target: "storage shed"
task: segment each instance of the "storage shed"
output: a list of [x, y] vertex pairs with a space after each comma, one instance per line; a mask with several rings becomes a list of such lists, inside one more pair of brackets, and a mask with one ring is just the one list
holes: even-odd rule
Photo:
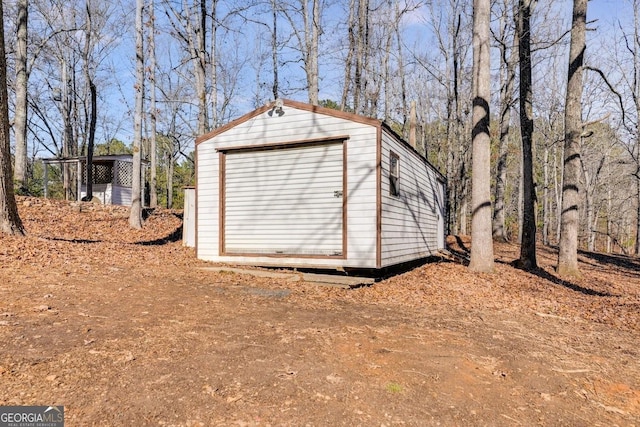
[[278, 100], [200, 137], [196, 140], [196, 250], [198, 258], [210, 261], [250, 265], [348, 269], [379, 269], [433, 255], [445, 246], [445, 179], [425, 158], [381, 121], [349, 113], [288, 100]]
[[[106, 204], [130, 206], [132, 199], [133, 159], [132, 154], [122, 154], [118, 155], [108, 155], [94, 156], [92, 160], [93, 184], [92, 194], [95, 201]], [[77, 180], [75, 184], [76, 189], [75, 193], [78, 201], [86, 196], [87, 164], [86, 156], [75, 157], [43, 159], [44, 171], [44, 195], [46, 199], [49, 195], [49, 167], [56, 165], [63, 167], [67, 165], [73, 168]], [[149, 162], [141, 159], [142, 167], [142, 178], [144, 175]], [[141, 192], [144, 197], [144, 184]], [[146, 198], [142, 197], [143, 203]]]

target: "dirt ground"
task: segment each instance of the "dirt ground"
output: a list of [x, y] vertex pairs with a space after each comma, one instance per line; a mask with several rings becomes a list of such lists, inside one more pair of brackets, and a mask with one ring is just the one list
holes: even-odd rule
[[[530, 274], [510, 266], [519, 253], [516, 245], [496, 244], [496, 274], [471, 274], [463, 264], [443, 258], [363, 288], [347, 290], [314, 285], [306, 282], [208, 270], [211, 264], [196, 260], [192, 249], [182, 248], [180, 213], [156, 209], [140, 232], [128, 228], [127, 209], [19, 197], [19, 209], [29, 235], [25, 238], [0, 236], [0, 405], [64, 405], [66, 426], [280, 426], [394, 426], [640, 426], [640, 259], [582, 252], [580, 260], [584, 278], [567, 282], [554, 275], [555, 250], [540, 246], [538, 254], [541, 269]], [[467, 238], [451, 238], [451, 250], [463, 254], [471, 246]]]

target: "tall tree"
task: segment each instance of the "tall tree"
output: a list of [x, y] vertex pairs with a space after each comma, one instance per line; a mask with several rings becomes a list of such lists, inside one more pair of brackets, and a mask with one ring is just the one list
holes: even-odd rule
[[134, 123], [133, 158], [132, 185], [132, 200], [130, 210], [129, 223], [132, 228], [142, 229], [141, 170], [141, 153], [142, 131], [143, 98], [144, 84], [144, 59], [143, 36], [143, 18], [144, 0], [136, 0], [135, 24], [136, 38], [135, 54], [136, 54], [135, 72], [136, 76], [136, 91], [135, 100]]
[[312, 0], [312, 6], [311, 14], [310, 16], [307, 2], [303, 0], [303, 11], [305, 27], [305, 51], [307, 52], [305, 64], [305, 70], [307, 77], [308, 91], [308, 95], [309, 102], [313, 105], [317, 105], [319, 101], [319, 67], [318, 63], [319, 47], [319, 40], [321, 32], [321, 13], [320, 0]]
[[149, 108], [150, 112], [150, 124], [151, 128], [149, 153], [150, 161], [150, 175], [149, 179], [150, 207], [154, 208], [158, 205], [157, 184], [157, 119], [156, 96], [156, 67], [155, 28], [155, 13], [154, 2], [150, 1], [148, 8], [149, 23], [148, 27], [149, 39], [149, 78], [150, 104]]
[[520, 85], [520, 94], [519, 98], [520, 108], [520, 125], [522, 144], [522, 170], [523, 210], [522, 235], [519, 264], [522, 268], [529, 269], [537, 268], [536, 252], [535, 193], [533, 177], [533, 149], [532, 151], [534, 126], [533, 117], [532, 67], [531, 54], [531, 32], [530, 21], [532, 10], [536, 0], [519, 0], [517, 27], [519, 43]]
[[348, 105], [348, 98], [351, 87], [351, 75], [353, 65], [356, 41], [357, 35], [355, 30], [356, 28], [357, 4], [360, 4], [355, 0], [349, 0], [349, 11], [347, 20], [348, 40], [348, 47], [344, 70], [344, 81], [340, 105], [340, 109], [343, 111], [347, 109]]
[[518, 33], [513, 31], [510, 38], [510, 29], [517, 18], [510, 13], [513, 8], [511, 0], [504, 0], [502, 13], [500, 17], [500, 31], [497, 39], [500, 55], [500, 70], [499, 74], [500, 86], [499, 139], [498, 155], [496, 167], [496, 180], [494, 194], [493, 229], [493, 238], [499, 241], [506, 242], [508, 238], [506, 227], [506, 206], [505, 199], [507, 183], [507, 166], [510, 130], [511, 112], [514, 101], [514, 87], [516, 71], [516, 67], [518, 60]]
[[219, 24], [218, 19], [218, 0], [212, 0], [212, 3], [210, 7], [211, 20], [210, 43], [210, 52], [209, 57], [210, 61], [211, 87], [212, 121], [211, 128], [215, 128], [220, 125], [219, 121], [218, 102], [218, 50], [217, 33]]
[[7, 234], [16, 235], [24, 235], [24, 228], [18, 212], [14, 191], [10, 147], [8, 107], [7, 76], [7, 66], [4, 36], [4, 17], [3, 2], [0, 2], [0, 231]]
[[92, 25], [93, 21], [90, 1], [87, 1], [85, 5], [86, 14], [85, 31], [85, 43], [83, 51], [83, 63], [84, 75], [89, 91], [90, 102], [89, 103], [89, 120], [86, 157], [86, 194], [83, 200], [91, 201], [93, 198], [93, 159], [97, 117], [97, 90], [94, 81], [93, 74], [90, 68], [90, 53], [92, 46]]
[[15, 179], [20, 192], [27, 192], [27, 105], [28, 101], [27, 94], [28, 77], [27, 58], [28, 18], [28, 0], [18, 0], [16, 5], [17, 7], [17, 19], [16, 68], [15, 97], [15, 113], [14, 118], [15, 140]]
[[[628, 153], [633, 167], [631, 174], [634, 178], [635, 200], [635, 239], [634, 253], [640, 256], [640, 0], [630, 0], [629, 3], [633, 10], [633, 28], [629, 31], [623, 30], [624, 49], [621, 51], [632, 58], [619, 57], [614, 59], [618, 69], [611, 74], [620, 76], [622, 90], [616, 90], [601, 71], [597, 70], [607, 83], [612, 92], [617, 95], [619, 104], [619, 113], [622, 117], [622, 124], [631, 141], [625, 141], [622, 145]], [[618, 24], [622, 30], [623, 26], [620, 21]]]
[[279, 87], [278, 64], [278, 15], [279, 3], [275, 0], [271, 0], [272, 14], [272, 44], [271, 42], [272, 54], [273, 79], [272, 90], [273, 98], [275, 99], [279, 98], [280, 91]]
[[473, 5], [473, 80], [472, 151], [472, 237], [471, 258], [469, 268], [474, 271], [485, 272], [493, 272], [494, 266], [491, 214], [490, 175], [490, 110], [489, 106], [490, 98], [490, 45], [489, 41], [490, 29], [490, 0], [474, 0]]
[[318, 68], [319, 42], [321, 31], [321, 0], [299, 0], [299, 9], [297, 6], [293, 7], [293, 11], [300, 11], [302, 22], [302, 32], [300, 29], [292, 12], [286, 6], [282, 9], [290, 24], [297, 42], [305, 72], [307, 84], [308, 100], [311, 105], [318, 105], [319, 87], [319, 70]]
[[582, 132], [581, 102], [583, 87], [583, 68], [586, 45], [586, 28], [587, 0], [573, 0], [573, 8], [570, 47], [565, 112], [564, 168], [562, 190], [562, 205], [559, 250], [557, 271], [560, 275], [571, 276], [580, 276], [577, 256], [579, 219], [579, 192], [581, 169], [580, 139]]
[[370, 15], [369, 0], [350, 0], [349, 5], [349, 15], [347, 24], [348, 34], [348, 50], [345, 65], [344, 85], [342, 94], [341, 109], [344, 110], [348, 108], [348, 103], [349, 94], [352, 94], [351, 103], [352, 110], [359, 114], [364, 114], [366, 106], [366, 101], [367, 75], [366, 70], [370, 54]]
[[468, 234], [467, 227], [468, 217], [470, 145], [465, 137], [468, 131], [468, 121], [466, 116], [471, 109], [470, 84], [467, 77], [472, 73], [464, 72], [469, 69], [468, 60], [469, 47], [472, 45], [468, 30], [470, 26], [465, 17], [473, 15], [467, 9], [469, 3], [465, 0], [452, 0], [448, 2], [429, 1], [428, 5], [430, 29], [434, 36], [436, 49], [431, 49], [435, 54], [435, 58], [415, 56], [419, 63], [431, 78], [437, 82], [437, 86], [424, 97], [430, 97], [440, 88], [445, 92], [440, 95], [445, 101], [438, 119], [446, 128], [446, 146], [444, 150], [446, 154], [447, 206], [449, 220], [448, 229], [454, 234]]
[[174, 1], [163, 0], [167, 15], [174, 30], [173, 34], [182, 43], [185, 50], [188, 54], [188, 59], [193, 65], [193, 73], [195, 77], [194, 87], [195, 95], [198, 101], [196, 134], [201, 135], [207, 132], [210, 128], [207, 94], [207, 74], [208, 66], [206, 41], [207, 37], [207, 0], [194, 0], [191, 5], [185, 0], [177, 6]]

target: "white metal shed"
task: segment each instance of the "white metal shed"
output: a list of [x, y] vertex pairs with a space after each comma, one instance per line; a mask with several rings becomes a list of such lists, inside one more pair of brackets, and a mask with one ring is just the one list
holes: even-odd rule
[[433, 255], [445, 245], [445, 178], [413, 148], [381, 121], [322, 107], [286, 100], [264, 106], [196, 139], [196, 249], [198, 258], [218, 262], [271, 266], [328, 268], [379, 269]]

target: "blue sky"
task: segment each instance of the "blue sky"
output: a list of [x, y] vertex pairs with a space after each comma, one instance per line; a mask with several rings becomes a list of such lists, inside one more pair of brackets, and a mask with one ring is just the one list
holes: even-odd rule
[[[118, 87], [112, 84], [104, 92], [105, 107], [115, 113], [121, 113], [121, 125], [117, 137], [128, 143], [132, 138], [133, 119], [128, 112], [133, 105], [133, 57], [133, 31], [128, 29], [121, 34], [122, 42], [108, 59], [115, 69], [121, 83]], [[599, 30], [595, 33], [590, 33], [590, 37], [594, 37], [601, 40], [613, 37], [612, 27], [618, 19], [629, 19], [629, 4], [624, 0], [590, 0], [588, 8], [588, 20], [599, 20], [594, 26]], [[322, 63], [320, 69], [322, 82], [320, 98], [339, 99], [341, 89], [339, 84], [343, 72], [340, 55], [333, 53], [331, 63]], [[238, 92], [235, 97], [236, 101], [235, 112], [237, 116], [245, 113], [254, 107], [246, 90], [257, 85], [255, 72], [247, 65], [242, 70], [242, 84], [246, 92]], [[426, 10], [412, 12], [405, 20], [407, 34], [412, 34], [416, 37], [426, 37], [429, 31], [424, 19]], [[302, 79], [304, 75], [301, 71], [300, 64], [294, 64], [282, 69], [281, 79]], [[563, 12], [561, 17], [568, 24], [570, 22], [571, 0], [560, 0], [558, 6]], [[249, 34], [245, 38], [247, 44], [241, 47], [246, 52], [254, 49], [257, 36], [253, 37]], [[342, 8], [335, 5], [331, 10], [332, 15], [328, 20], [344, 19]], [[169, 48], [159, 38], [158, 49], [160, 55], [167, 55]], [[289, 96], [301, 100], [306, 100], [306, 93], [301, 91]], [[330, 32], [324, 35], [326, 41], [333, 36]], [[271, 75], [264, 75], [263, 80], [268, 80]], [[543, 2], [549, 0], [541, 0], [537, 7], [541, 7]], [[133, 28], [132, 16], [129, 15], [131, 26]], [[593, 45], [589, 50], [593, 52]], [[226, 48], [230, 46], [220, 46]]]

